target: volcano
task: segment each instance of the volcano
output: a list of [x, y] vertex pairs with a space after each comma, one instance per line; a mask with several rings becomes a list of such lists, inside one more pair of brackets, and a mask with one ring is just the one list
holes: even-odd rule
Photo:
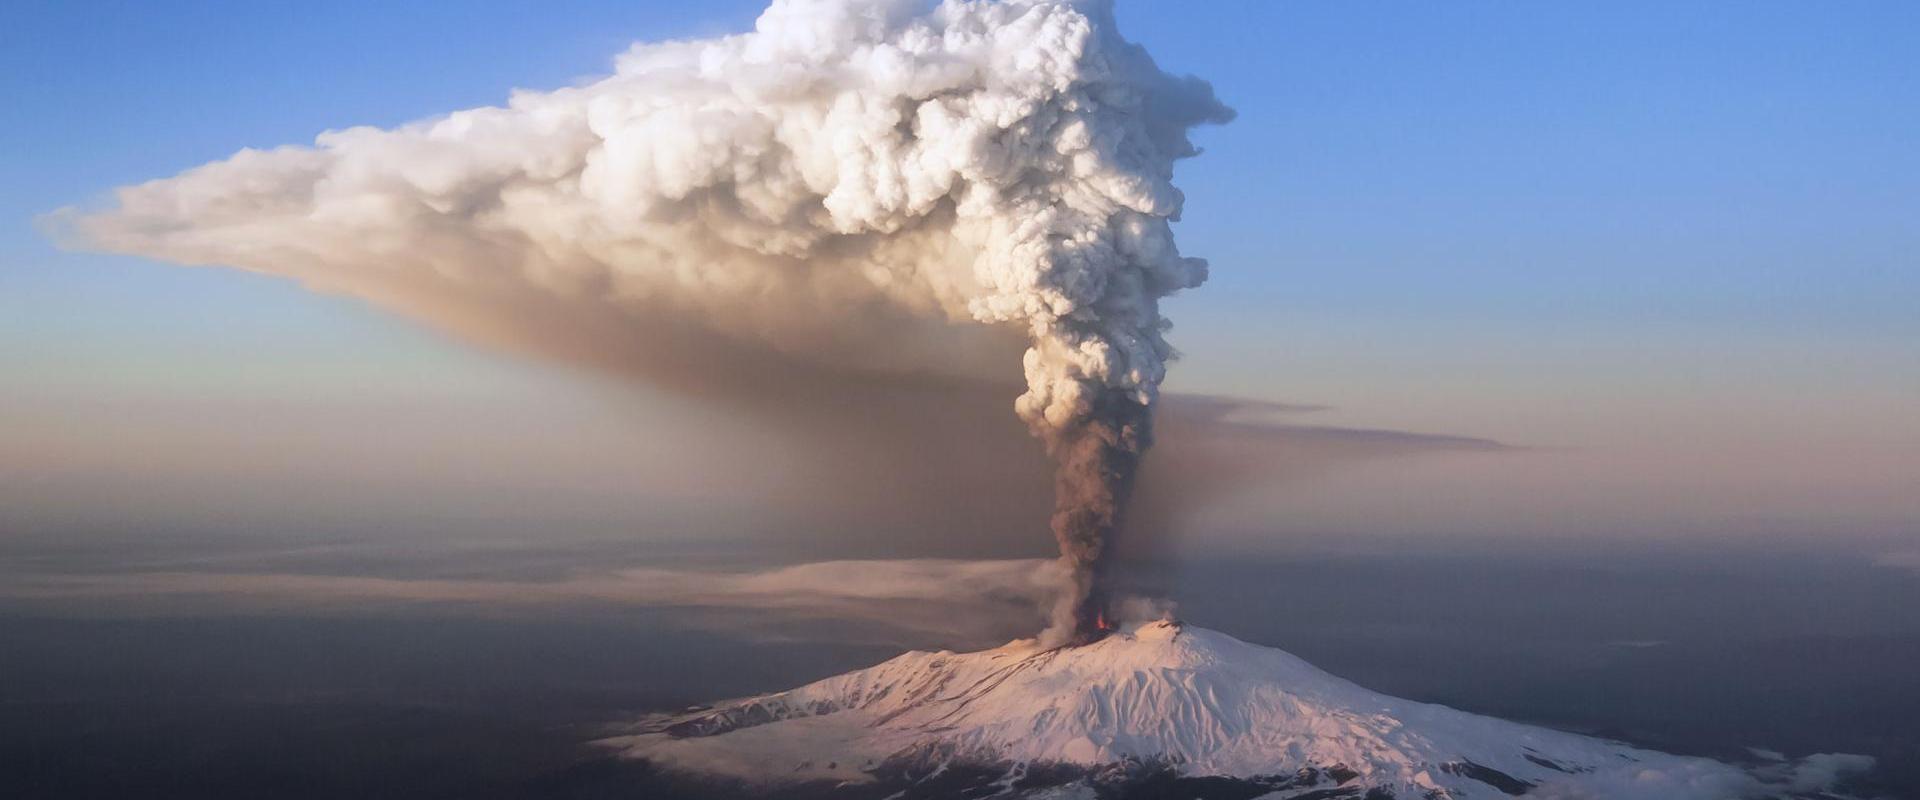
[[1573, 798], [1827, 797], [1834, 778], [1871, 766], [1864, 757], [1829, 754], [1743, 766], [1664, 753], [1384, 695], [1331, 675], [1287, 653], [1172, 620], [1129, 624], [1088, 645], [1047, 649], [1027, 639], [978, 653], [910, 652], [875, 666], [786, 691], [648, 718], [604, 744], [690, 782], [703, 779], [714, 794], [823, 797], [1352, 798], [1500, 798], [1518, 795]]

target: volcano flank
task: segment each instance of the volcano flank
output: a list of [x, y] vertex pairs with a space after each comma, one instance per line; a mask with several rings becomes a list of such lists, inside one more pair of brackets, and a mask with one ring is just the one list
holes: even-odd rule
[[1164, 620], [1130, 624], [1084, 646], [1046, 648], [1029, 639], [977, 653], [910, 652], [878, 665], [787, 691], [644, 719], [632, 733], [602, 743], [684, 779], [764, 796], [925, 797], [1494, 798], [1506, 796], [1648, 798], [1822, 797], [1833, 776], [1870, 767], [1869, 758], [1827, 755], [1748, 766], [1667, 754], [1384, 695], [1326, 673], [1283, 651], [1250, 644], [1214, 631]]

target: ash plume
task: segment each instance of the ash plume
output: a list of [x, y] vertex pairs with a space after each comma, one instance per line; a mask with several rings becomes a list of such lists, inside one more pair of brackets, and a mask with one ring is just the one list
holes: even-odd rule
[[746, 34], [633, 46], [607, 78], [551, 92], [516, 92], [505, 106], [465, 110], [391, 129], [360, 127], [322, 133], [312, 146], [251, 150], [165, 179], [120, 189], [108, 210], [56, 212], [52, 222], [78, 245], [190, 264], [218, 264], [292, 278], [318, 291], [350, 295], [491, 345], [598, 364], [729, 402], [778, 395], [793, 372], [851, 382], [990, 381], [1012, 373], [1000, 354], [1009, 340], [1025, 341], [1024, 389], [1013, 406], [1057, 463], [1054, 532], [1073, 577], [1049, 635], [1058, 642], [1083, 634], [1104, 608], [1098, 580], [1151, 432], [1152, 412], [1171, 352], [1158, 300], [1205, 280], [1205, 262], [1179, 254], [1170, 229], [1184, 200], [1171, 181], [1174, 161], [1196, 154], [1188, 130], [1232, 118], [1204, 81], [1165, 74], [1142, 49], [1119, 37], [1108, 2], [777, 0]]
[[1101, 635], [1105, 620], [1113, 614], [1105, 588], [1111, 545], [1134, 485], [1140, 458], [1151, 441], [1152, 404], [1108, 392], [1099, 396], [1085, 415], [1062, 430], [1036, 425], [1034, 431], [1043, 439], [1056, 462], [1056, 500], [1051, 526], [1068, 572], [1068, 587], [1057, 603], [1047, 632], [1049, 641], [1080, 642]]

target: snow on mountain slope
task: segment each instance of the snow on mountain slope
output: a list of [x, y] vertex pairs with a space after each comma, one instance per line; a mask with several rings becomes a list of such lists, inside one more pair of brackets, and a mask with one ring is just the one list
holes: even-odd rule
[[[608, 741], [628, 754], [668, 766], [762, 782], [831, 781], [851, 786], [890, 777], [935, 775], [951, 764], [1000, 765], [1007, 773], [993, 785], [1011, 794], [1046, 783], [1032, 778], [1043, 766], [1064, 780], [1091, 773], [1057, 768], [1122, 765], [1176, 775], [1264, 779], [1272, 797], [1341, 796], [1473, 798], [1522, 794], [1553, 797], [1733, 798], [1817, 791], [1822, 778], [1808, 766], [1782, 763], [1756, 771], [1708, 760], [1675, 756], [1379, 694], [1329, 674], [1283, 651], [1249, 644], [1217, 632], [1166, 621], [1141, 624], [1086, 646], [1046, 650], [1026, 640], [974, 654], [911, 652], [881, 664], [788, 691], [656, 719], [639, 734]], [[1828, 757], [1822, 767], [1863, 768], [1857, 757]]]

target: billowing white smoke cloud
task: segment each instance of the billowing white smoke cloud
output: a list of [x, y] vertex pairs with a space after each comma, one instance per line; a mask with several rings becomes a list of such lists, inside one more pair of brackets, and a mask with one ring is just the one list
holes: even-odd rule
[[1055, 527], [1068, 560], [1083, 577], [1073, 599], [1084, 616], [1091, 579], [1149, 436], [1150, 413], [1170, 355], [1158, 299], [1204, 280], [1205, 262], [1179, 255], [1169, 228], [1183, 202], [1170, 180], [1174, 160], [1195, 154], [1187, 130], [1232, 116], [1202, 81], [1165, 75], [1141, 49], [1119, 38], [1106, 2], [948, 0], [934, 7], [908, 0], [775, 0], [750, 34], [634, 46], [605, 80], [553, 92], [518, 92], [506, 106], [467, 110], [389, 130], [362, 127], [323, 133], [313, 146], [248, 151], [167, 179], [118, 190], [118, 207], [98, 213], [61, 212], [56, 219], [81, 245], [186, 263], [226, 265], [295, 278], [318, 290], [350, 294], [494, 343], [540, 349], [563, 337], [596, 339], [628, 361], [656, 356], [701, 368], [689, 342], [717, 341], [794, 360], [865, 372], [956, 375], [975, 368], [951, 330], [975, 325], [1018, 332], [1028, 341], [1018, 412], [1063, 465]]

